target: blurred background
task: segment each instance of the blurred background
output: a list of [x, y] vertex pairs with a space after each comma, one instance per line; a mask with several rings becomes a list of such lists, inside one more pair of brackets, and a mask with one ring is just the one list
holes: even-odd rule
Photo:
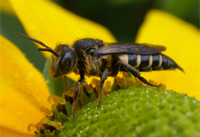
[[[145, 16], [147, 12], [151, 9], [159, 9], [165, 11], [186, 21], [190, 23], [199, 28], [200, 10], [200, 0], [51, 0], [63, 7], [85, 18], [89, 19], [98, 23], [108, 28], [119, 42], [134, 42], [139, 28], [143, 22]], [[45, 59], [41, 53], [37, 51], [36, 46], [32, 43], [28, 41], [23, 40], [15, 35], [16, 32], [20, 32], [26, 34], [22, 26], [19, 21], [11, 11], [6, 11], [2, 6], [6, 0], [0, 0], [1, 11], [0, 14], [0, 33], [8, 39], [10, 40], [21, 49], [23, 53], [25, 53], [28, 59], [41, 71], [43, 70]]]

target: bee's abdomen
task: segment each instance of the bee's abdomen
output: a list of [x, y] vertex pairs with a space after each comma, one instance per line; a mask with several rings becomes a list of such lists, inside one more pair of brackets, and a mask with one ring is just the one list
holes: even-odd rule
[[183, 69], [177, 65], [174, 61], [165, 55], [161, 54], [156, 54], [154, 55], [128, 55], [128, 64], [129, 64], [140, 71], [145, 71], [158, 70], [162, 70], [173, 69], [177, 68], [181, 70]]

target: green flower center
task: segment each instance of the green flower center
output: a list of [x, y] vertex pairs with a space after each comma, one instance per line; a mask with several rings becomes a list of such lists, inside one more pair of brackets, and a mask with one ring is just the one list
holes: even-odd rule
[[200, 121], [199, 117], [200, 111], [200, 101], [197, 100], [184, 94], [180, 94], [173, 91], [167, 91], [162, 89], [154, 88], [147, 88], [143, 87], [141, 88], [131, 88], [129, 89], [116, 91], [104, 97], [101, 109], [97, 109], [98, 100], [90, 103], [75, 114], [77, 118], [75, 123], [72, 122], [72, 118], [70, 118], [68, 122], [64, 123], [62, 130], [60, 133], [60, 137], [73, 136], [139, 136], [143, 137], [148, 136], [152, 137], [159, 136], [189, 136], [196, 137], [200, 135]]

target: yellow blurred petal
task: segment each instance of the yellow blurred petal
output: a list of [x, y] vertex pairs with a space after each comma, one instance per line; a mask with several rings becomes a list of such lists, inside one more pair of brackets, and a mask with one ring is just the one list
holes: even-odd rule
[[1, 100], [0, 109], [1, 115], [0, 122], [1, 126], [2, 126], [11, 130], [11, 129], [17, 132], [24, 133], [22, 134], [28, 133], [27, 128], [28, 124], [38, 122], [42, 117], [40, 110], [41, 106], [49, 107], [51, 105], [47, 101], [48, 95], [49, 97], [49, 92], [45, 81], [43, 77], [39, 71], [35, 68], [33, 66], [17, 48], [10, 42], [0, 35], [0, 69], [1, 67], [0, 74], [0, 102]]
[[10, 130], [4, 127], [0, 127], [0, 132], [1, 130], [0, 135], [2, 137], [32, 137], [35, 135], [30, 135], [17, 132], [16, 132], [12, 130]]
[[[104, 41], [111, 42], [115, 41], [114, 37], [111, 34], [107, 29], [102, 26], [98, 24], [78, 16], [75, 14], [71, 12], [64, 9], [50, 1], [25, 0], [10, 0], [11, 3], [18, 17], [22, 23], [25, 29], [30, 36], [41, 41], [51, 47], [54, 48], [58, 43], [71, 44], [76, 40], [82, 38], [87, 37], [103, 39]], [[51, 56], [51, 54], [46, 52], [44, 52], [45, 56], [47, 57]]]
[[17, 134], [30, 134], [32, 133], [28, 132], [27, 128], [30, 123], [37, 122], [39, 121], [42, 115], [41, 114], [38, 110], [34, 108], [32, 104], [28, 103], [27, 102], [19, 93], [15, 91], [11, 88], [1, 85], [1, 98], [0, 96], [1, 102], [0, 110], [1, 114], [1, 118], [0, 122], [1, 126], [6, 127], [3, 129], [12, 130], [13, 132], [17, 132]]
[[162, 45], [167, 47], [167, 51], [163, 53], [170, 57], [174, 60], [184, 69], [185, 73], [180, 72], [179, 70], [173, 71], [165, 71], [146, 73], [141, 74], [146, 78], [160, 82], [166, 84], [167, 89], [172, 89], [179, 92], [184, 92], [191, 96], [195, 96], [196, 98], [200, 99], [200, 36], [199, 30], [190, 24], [183, 21], [171, 15], [161, 11], [157, 10], [151, 10], [147, 15], [145, 21], [141, 27], [137, 38], [136, 42], [141, 43], [148, 43]]
[[1, 0], [0, 3], [0, 11], [11, 15], [14, 15], [14, 12], [10, 3], [8, 0]]

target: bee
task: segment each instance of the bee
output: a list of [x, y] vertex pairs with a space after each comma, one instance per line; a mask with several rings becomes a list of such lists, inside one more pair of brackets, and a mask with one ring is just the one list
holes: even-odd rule
[[171, 70], [176, 69], [183, 70], [176, 62], [169, 57], [161, 53], [167, 49], [162, 46], [147, 44], [140, 44], [118, 43], [107, 43], [102, 41], [98, 39], [86, 38], [80, 39], [74, 42], [74, 44], [70, 47], [69, 45], [63, 44], [58, 45], [55, 49], [50, 48], [41, 42], [37, 40], [24, 35], [19, 33], [15, 33], [19, 36], [37, 43], [43, 46], [45, 48], [39, 48], [39, 51], [45, 51], [53, 53], [51, 61], [50, 70], [51, 75], [55, 78], [63, 76], [66, 77], [67, 73], [73, 72], [80, 75], [80, 79], [77, 81], [72, 103], [73, 113], [73, 118], [75, 121], [75, 109], [76, 101], [78, 94], [79, 88], [82, 82], [84, 82], [84, 76], [96, 76], [100, 77], [100, 83], [99, 102], [98, 107], [100, 107], [102, 100], [102, 88], [104, 83], [108, 76], [115, 77], [119, 71], [130, 72], [133, 76], [137, 78], [144, 83], [151, 86], [156, 86], [156, 85], [149, 83], [145, 78], [141, 76], [140, 72], [144, 72], [160, 70]]

